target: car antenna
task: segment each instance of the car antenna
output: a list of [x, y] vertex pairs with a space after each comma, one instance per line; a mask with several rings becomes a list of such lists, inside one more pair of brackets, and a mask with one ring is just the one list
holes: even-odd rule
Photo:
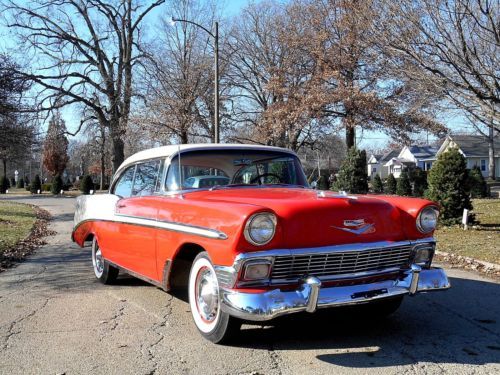
[[181, 157], [181, 151], [180, 144], [178, 144], [178, 159], [179, 177], [179, 183], [180, 197], [183, 198], [182, 189], [182, 174]]

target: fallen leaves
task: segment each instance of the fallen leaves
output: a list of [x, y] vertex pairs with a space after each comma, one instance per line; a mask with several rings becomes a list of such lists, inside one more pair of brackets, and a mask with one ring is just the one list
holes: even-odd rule
[[[49, 212], [38, 207], [32, 205], [36, 216], [36, 220], [29, 235], [24, 239], [0, 253], [0, 272], [15, 265], [16, 263], [20, 262], [35, 251], [39, 247], [46, 244], [45, 237], [55, 234], [56, 233], [48, 228], [48, 224], [51, 219], [51, 216]], [[0, 225], [9, 225], [9, 220], [0, 219]]]

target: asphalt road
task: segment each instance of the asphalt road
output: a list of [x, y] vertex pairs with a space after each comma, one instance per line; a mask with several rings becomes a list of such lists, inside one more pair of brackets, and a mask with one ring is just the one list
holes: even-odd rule
[[388, 320], [378, 322], [365, 318], [353, 320], [350, 313], [313, 315], [292, 317], [276, 326], [244, 326], [239, 339], [234, 346], [217, 346], [201, 338], [192, 322], [188, 304], [181, 298], [174, 297], [154, 287], [129, 277], [122, 277], [115, 286], [103, 286], [95, 280], [91, 266], [89, 248], [81, 249], [70, 241], [74, 202], [74, 198], [25, 197], [14, 200], [40, 205], [54, 215], [51, 227], [58, 233], [48, 239], [49, 243], [20, 265], [0, 274], [0, 374], [154, 374], [333, 374], [342, 373], [399, 374], [407, 373], [500, 374], [500, 285], [494, 281], [462, 270], [448, 270], [453, 287], [449, 291], [406, 298], [400, 310]]

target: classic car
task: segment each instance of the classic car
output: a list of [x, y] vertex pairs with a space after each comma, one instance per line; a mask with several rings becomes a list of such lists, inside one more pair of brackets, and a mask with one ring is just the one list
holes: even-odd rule
[[[450, 288], [445, 271], [431, 266], [435, 247], [434, 231], [438, 218], [438, 206], [429, 200], [377, 195], [350, 195], [345, 193], [310, 189], [298, 157], [294, 152], [282, 148], [251, 145], [192, 145], [160, 147], [140, 152], [128, 158], [116, 171], [108, 194], [82, 196], [77, 199], [72, 239], [81, 246], [91, 242], [93, 270], [97, 279], [106, 284], [115, 281], [120, 271], [136, 276], [168, 291], [174, 288], [187, 288], [190, 307], [195, 325], [204, 337], [213, 342], [224, 342], [237, 332], [244, 321], [266, 321], [288, 314], [303, 312], [313, 313], [318, 309], [363, 304], [387, 315], [398, 308], [404, 296]], [[201, 180], [202, 175], [221, 181], [206, 188], [190, 183], [192, 177]]]

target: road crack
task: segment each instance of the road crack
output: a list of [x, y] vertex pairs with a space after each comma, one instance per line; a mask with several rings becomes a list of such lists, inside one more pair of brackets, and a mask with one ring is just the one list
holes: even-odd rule
[[22, 330], [15, 330], [16, 326], [20, 323], [32, 317], [45, 308], [51, 299], [52, 298], [46, 298], [44, 302], [40, 306], [29, 313], [15, 320], [10, 324], [8, 330], [7, 328], [7, 333], [4, 337], [4, 343], [2, 349], [2, 350], [6, 350], [8, 347], [9, 341], [12, 337], [21, 333], [22, 333]]
[[174, 296], [170, 295], [164, 308], [164, 313], [160, 321], [152, 325], [149, 331], [157, 335], [157, 339], [152, 343], [145, 347], [145, 344], [141, 345], [141, 352], [145, 353], [147, 357], [148, 362], [152, 363], [152, 367], [151, 371], [146, 374], [153, 375], [157, 373], [159, 364], [154, 351], [157, 346], [165, 339], [165, 335], [163, 329], [167, 326], [167, 322], [172, 312], [172, 306]]

